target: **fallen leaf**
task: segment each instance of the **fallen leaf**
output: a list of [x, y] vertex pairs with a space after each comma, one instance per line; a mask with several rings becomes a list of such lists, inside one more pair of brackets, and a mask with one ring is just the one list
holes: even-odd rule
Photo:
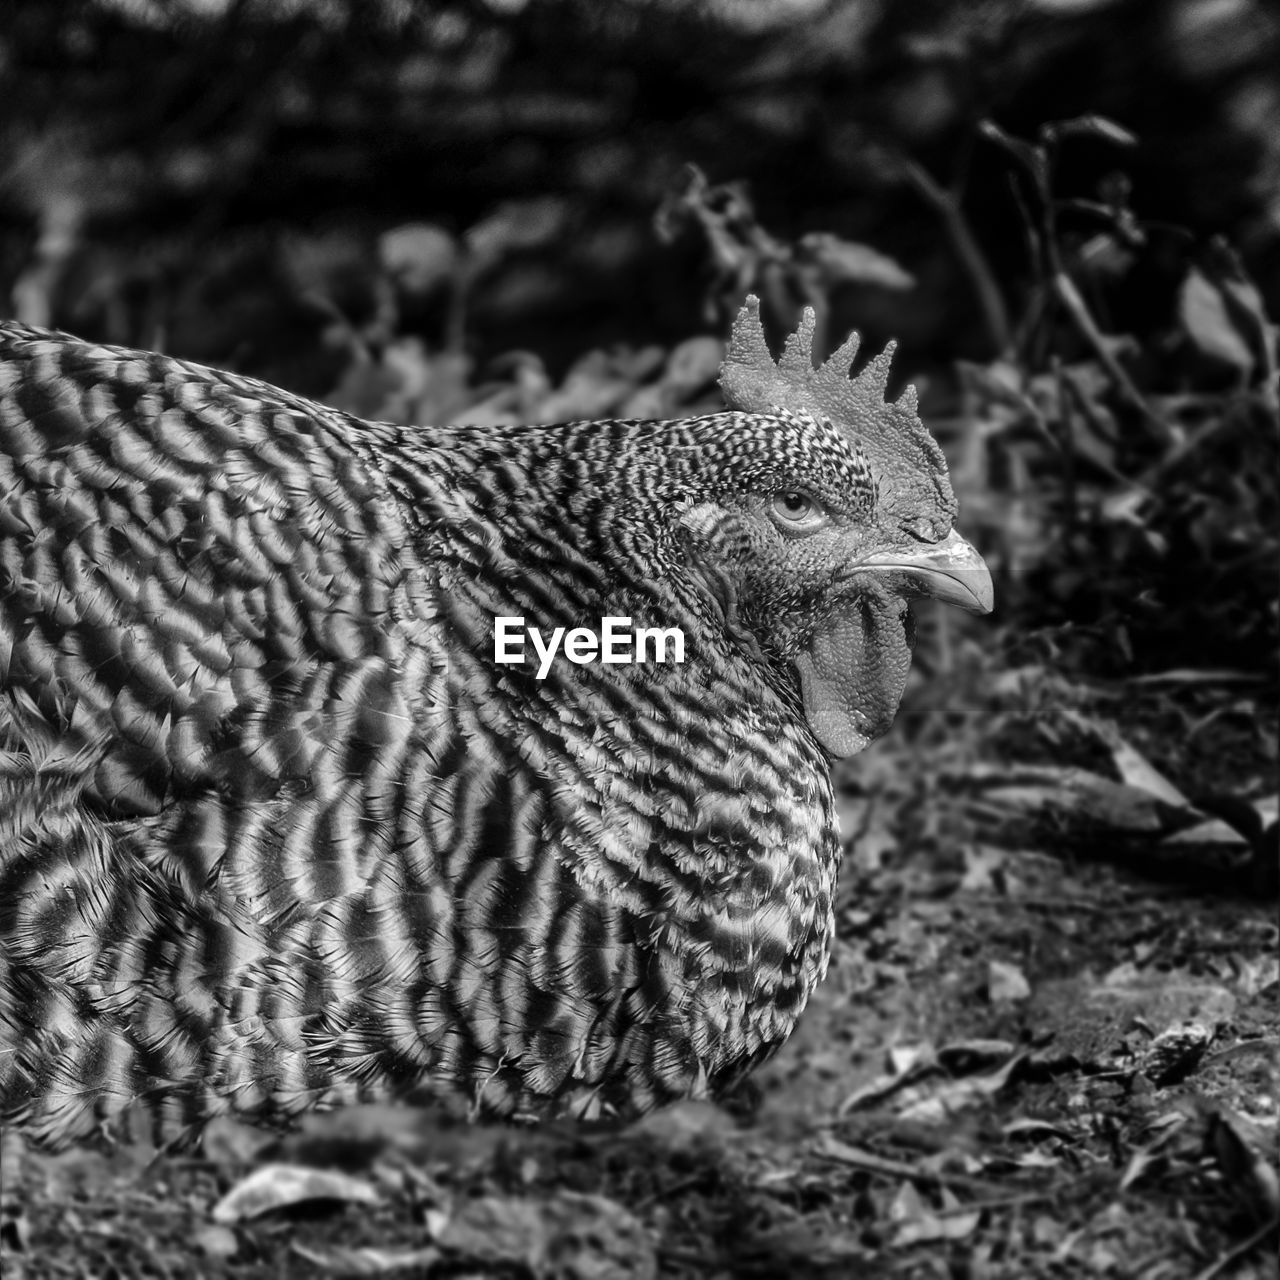
[[987, 987], [989, 1000], [994, 1004], [1019, 1002], [1028, 999], [1031, 994], [1030, 984], [1021, 969], [1017, 966], [992, 959], [988, 965]]
[[644, 1227], [627, 1210], [604, 1196], [565, 1192], [546, 1198], [487, 1196], [460, 1201], [433, 1234], [435, 1244], [472, 1264], [524, 1267], [535, 1276], [571, 1280], [649, 1280], [657, 1274], [656, 1255]]
[[217, 1203], [212, 1211], [212, 1219], [219, 1224], [229, 1224], [259, 1217], [266, 1213], [317, 1200], [335, 1200], [374, 1206], [380, 1202], [378, 1194], [369, 1183], [339, 1172], [277, 1163], [263, 1166], [242, 1180]]
[[221, 1261], [227, 1261], [235, 1256], [239, 1248], [239, 1242], [234, 1232], [228, 1226], [208, 1224], [200, 1228], [194, 1233], [193, 1242], [196, 1249], [206, 1257]]
[[327, 1272], [333, 1272], [346, 1277], [379, 1276], [394, 1272], [411, 1270], [417, 1274], [425, 1274], [440, 1258], [440, 1251], [431, 1247], [408, 1248], [392, 1248], [333, 1246], [307, 1246], [295, 1241], [292, 1245], [292, 1252]]

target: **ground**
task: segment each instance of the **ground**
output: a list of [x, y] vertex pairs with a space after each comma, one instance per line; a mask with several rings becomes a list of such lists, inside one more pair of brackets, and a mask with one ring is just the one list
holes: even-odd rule
[[837, 772], [848, 844], [831, 971], [790, 1044], [733, 1099], [671, 1108], [623, 1131], [473, 1127], [419, 1108], [355, 1108], [316, 1118], [285, 1139], [233, 1127], [212, 1129], [199, 1156], [165, 1156], [143, 1147], [48, 1156], [6, 1144], [4, 1274], [8, 1277], [220, 1276], [629, 1277], [1114, 1277], [1260, 1280], [1275, 1275], [1280, 1191], [1274, 1161], [1280, 1013], [1272, 852], [1176, 802], [1180, 794], [1256, 796], [1265, 822], [1275, 758], [1274, 716], [1249, 687], [1180, 682], [1116, 688], [1057, 678], [1052, 714], [1043, 710], [1044, 671], [974, 672], [976, 648], [962, 645], [946, 670], [912, 688], [896, 735]]

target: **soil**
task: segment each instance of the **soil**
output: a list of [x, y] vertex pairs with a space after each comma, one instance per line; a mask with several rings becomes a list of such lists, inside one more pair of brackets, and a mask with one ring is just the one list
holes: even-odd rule
[[[6, 1277], [290, 1277], [400, 1275], [430, 1277], [942, 1277], [980, 1280], [1081, 1277], [1258, 1279], [1275, 1276], [1280, 1187], [1275, 1165], [1280, 1008], [1275, 900], [1274, 718], [1250, 691], [1185, 684], [1117, 690], [1072, 684], [1058, 689], [1056, 717], [1028, 719], [1026, 683], [963, 671], [913, 688], [898, 732], [838, 773], [848, 852], [831, 970], [790, 1043], [731, 1099], [673, 1107], [624, 1130], [472, 1126], [426, 1108], [360, 1107], [315, 1117], [288, 1137], [215, 1124], [197, 1155], [160, 1154], [139, 1146], [47, 1156], [6, 1137], [2, 1266]], [[1259, 822], [1204, 828], [1193, 811], [1133, 784], [1136, 777], [1230, 814], [1254, 812]]]

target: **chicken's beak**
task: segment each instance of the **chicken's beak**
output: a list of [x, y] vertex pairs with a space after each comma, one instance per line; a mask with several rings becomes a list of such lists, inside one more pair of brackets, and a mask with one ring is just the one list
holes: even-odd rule
[[907, 595], [935, 599], [978, 614], [990, 613], [993, 607], [993, 584], [986, 564], [972, 545], [953, 530], [942, 542], [934, 545], [876, 553], [860, 563], [858, 568], [897, 571]]

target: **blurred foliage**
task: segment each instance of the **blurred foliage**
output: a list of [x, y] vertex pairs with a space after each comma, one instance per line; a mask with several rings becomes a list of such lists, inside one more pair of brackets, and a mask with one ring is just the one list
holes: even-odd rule
[[[281, 268], [281, 241], [315, 237], [367, 257], [386, 229], [425, 220], [458, 237], [507, 201], [555, 201], [562, 214], [540, 247], [512, 254], [473, 289], [467, 343], [485, 357], [532, 344], [563, 368], [593, 338], [672, 342], [698, 327], [707, 262], [695, 235], [664, 250], [651, 231], [652, 215], [696, 163], [712, 183], [747, 181], [762, 224], [787, 244], [814, 233], [874, 247], [911, 273], [914, 291], [853, 281], [840, 287], [834, 324], [862, 327], [874, 343], [896, 336], [912, 359], [989, 358], [999, 329], [956, 248], [961, 225], [1004, 283], [1022, 288], [1029, 270], [1003, 158], [975, 133], [983, 118], [1028, 138], [1047, 120], [1098, 112], [1118, 121], [1143, 141], [1128, 160], [1137, 214], [1190, 228], [1193, 245], [1170, 239], [1145, 258], [1141, 276], [1108, 291], [1122, 329], [1163, 321], [1174, 307], [1190, 248], [1218, 232], [1238, 246], [1274, 313], [1280, 294], [1280, 111], [1273, 69], [1280, 57], [1280, 20], [1263, 0], [936, 0], [904, 7], [879, 0], [637, 0], [604, 6], [581, 0], [289, 0], [9, 0], [0, 10], [0, 277], [33, 321], [40, 313], [82, 332], [147, 343], [273, 375], [321, 394], [328, 363], [311, 355], [320, 323]], [[1065, 155], [1067, 186], [1091, 197], [1116, 169], [1113, 149], [1086, 138]], [[360, 317], [376, 302], [354, 271], [339, 302]], [[436, 341], [430, 308], [406, 319]]]
[[[1106, 284], [1139, 271], [1154, 241], [1187, 234], [1166, 224], [1149, 226], [1130, 209], [1125, 176], [1114, 176], [1102, 201], [1062, 198], [1056, 189], [1060, 147], [1074, 138], [1095, 138], [1129, 149], [1136, 140], [1104, 117], [1045, 123], [1035, 142], [1014, 138], [987, 122], [982, 131], [1006, 152], [1028, 188], [1021, 198], [1036, 278], [1003, 356], [992, 364], [962, 367], [962, 421], [968, 440], [958, 487], [967, 499], [966, 520], [983, 526], [997, 560], [1016, 572], [1005, 600], [1047, 626], [1035, 636], [1056, 651], [1085, 639], [1091, 664], [1115, 670], [1179, 665], [1275, 670], [1278, 621], [1273, 567], [1280, 562], [1280, 437], [1276, 335], [1260, 293], [1227, 243], [1216, 237], [1191, 257], [1179, 288], [1177, 308], [1164, 326], [1137, 334], [1111, 331], [1104, 321]], [[1060, 219], [1068, 213], [1086, 214], [1095, 224], [1087, 236], [1064, 236]]]
[[[897, 375], [920, 382], [925, 415], [950, 453], [967, 530], [1002, 576], [1001, 610], [1021, 638], [1014, 659], [1067, 660], [1102, 672], [1182, 666], [1275, 671], [1277, 523], [1275, 315], [1280, 306], [1280, 16], [1260, 0], [939, 0], [905, 7], [880, 0], [632, 0], [602, 7], [583, 0], [66, 0], [9, 0], [0, 13], [0, 282], [21, 318], [253, 372], [369, 417], [425, 422], [671, 415], [713, 407], [721, 335], [745, 292], [760, 293], [776, 333], [789, 330], [805, 304], [817, 312], [820, 348], [859, 326], [872, 349], [898, 339]], [[924, 665], [948, 660], [930, 630], [925, 626]]]

